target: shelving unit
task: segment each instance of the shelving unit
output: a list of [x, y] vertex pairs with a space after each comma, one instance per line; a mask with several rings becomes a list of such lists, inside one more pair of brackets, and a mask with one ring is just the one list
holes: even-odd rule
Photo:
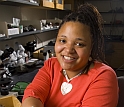
[[2, 37], [1, 36], [0, 41], [4, 41], [8, 40], [22, 37], [32, 35], [38, 34], [51, 31], [59, 29], [57, 28], [50, 28], [52, 29], [47, 29], [34, 31], [26, 32], [20, 34], [12, 35], [8, 37]]
[[[56, 3], [54, 0], [48, 1], [50, 0], [36, 0], [37, 2], [38, 3], [34, 3], [27, 1], [29, 0], [0, 0], [0, 4], [3, 5], [13, 6], [17, 6], [21, 7], [25, 6], [29, 7], [27, 6], [35, 6], [41, 8], [39, 7], [44, 7], [44, 9], [46, 9], [45, 7], [49, 7], [47, 9], [49, 8], [50, 9], [55, 8], [55, 3], [58, 4], [60, 3], [60, 0], [56, 0]], [[26, 32], [22, 34], [20, 34], [12, 35], [8, 37], [8, 35], [5, 36], [7, 37], [2, 37], [1, 36], [0, 41], [3, 40], [8, 40], [8, 39], [20, 37], [28, 35], [32, 35], [36, 33], [46, 32], [47, 31], [56, 30], [56, 28], [51, 29], [42, 30], [41, 32], [41, 30], [30, 32]], [[62, 4], [60, 5], [64, 5], [64, 0], [61, 0], [61, 2]], [[59, 6], [58, 9], [60, 9]], [[63, 9], [62, 6], [61, 9]], [[56, 9], [57, 11], [57, 8]]]
[[[124, 10], [123, 3], [124, 5], [124, 0], [84, 0], [84, 1], [92, 4], [96, 6], [102, 16], [104, 20], [104, 32], [103, 30], [105, 41], [105, 56], [106, 60], [111, 67], [115, 69], [120, 68], [124, 63], [124, 32], [123, 34], [124, 30]], [[121, 67], [124, 69], [124, 66]]]
[[110, 27], [115, 26], [120, 27], [124, 27], [124, 24], [104, 24], [105, 27]]
[[[34, 0], [39, 2], [37, 3], [32, 3], [28, 1], [30, 0], [0, 0], [1, 10], [0, 12], [3, 14], [3, 18], [1, 14], [0, 21], [3, 22], [12, 23], [12, 18], [17, 18], [23, 21], [27, 20], [25, 21], [36, 20], [34, 21], [41, 20], [49, 20], [47, 19], [53, 20], [55, 18], [60, 18], [61, 20], [62, 15], [65, 15], [66, 13], [66, 11], [61, 11], [62, 9], [53, 8], [53, 3], [55, 7], [55, 3], [54, 0]], [[40, 30], [41, 28], [37, 29], [36, 27], [37, 31], [32, 31], [20, 33], [21, 34], [8, 35], [3, 32], [1, 28], [0, 34], [5, 34], [5, 36], [6, 37], [0, 37], [0, 50], [4, 50], [5, 46], [8, 45], [12, 47], [14, 47], [14, 43], [17, 42], [18, 42], [23, 45], [30, 41], [37, 40], [39, 45], [38, 46], [39, 49], [42, 43], [47, 44], [48, 41], [51, 40], [56, 37], [56, 33], [58, 29], [57, 27], [53, 27], [55, 28]], [[32, 24], [32, 22], [28, 24], [31, 25], [33, 25], [34, 27], [36, 26]], [[59, 15], [58, 13], [59, 11], [63, 13]], [[9, 12], [12, 10], [12, 14]], [[29, 25], [25, 25], [23, 27], [27, 26]], [[21, 22], [20, 25], [23, 25]], [[52, 2], [52, 6], [50, 5]], [[64, 5], [63, 1], [62, 4]], [[7, 18], [5, 17], [8, 16]], [[58, 3], [60, 3], [59, 1]], [[10, 8], [10, 11], [9, 10]], [[40, 25], [40, 22], [39, 23]]]
[[24, 0], [0, 0], [0, 4], [6, 5], [19, 6], [29, 5], [34, 6], [39, 6], [39, 3], [34, 3]]

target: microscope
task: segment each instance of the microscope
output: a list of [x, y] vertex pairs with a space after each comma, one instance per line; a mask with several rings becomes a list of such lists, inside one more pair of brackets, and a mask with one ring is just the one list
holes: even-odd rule
[[9, 86], [11, 82], [11, 79], [9, 78], [0, 78], [0, 91], [1, 95], [8, 95], [9, 93]]
[[4, 65], [0, 59], [0, 91], [1, 95], [8, 95], [9, 93], [9, 85], [11, 82], [11, 80], [10, 75], [9, 75], [7, 70], [9, 70], [5, 68]]

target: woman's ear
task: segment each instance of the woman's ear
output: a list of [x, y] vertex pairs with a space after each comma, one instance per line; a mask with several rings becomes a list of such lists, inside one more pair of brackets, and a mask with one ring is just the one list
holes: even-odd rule
[[92, 57], [90, 55], [89, 60], [90, 61], [92, 61]]

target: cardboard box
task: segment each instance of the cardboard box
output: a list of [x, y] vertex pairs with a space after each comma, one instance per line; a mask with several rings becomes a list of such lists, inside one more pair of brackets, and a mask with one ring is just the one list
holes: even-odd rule
[[44, 48], [42, 48], [34, 52], [33, 53], [33, 57], [39, 59], [44, 59], [43, 53], [39, 52], [44, 50], [42, 49]]
[[4, 106], [5, 107], [21, 107], [21, 102], [14, 96], [4, 96], [6, 97], [1, 97], [0, 100], [0, 105]]
[[13, 29], [8, 29], [8, 35], [12, 35], [19, 34], [19, 28], [11, 28]]
[[47, 1], [49, 0], [40, 0], [40, 6], [42, 7], [55, 8], [54, 4], [54, 0], [52, 3], [52, 0]]
[[0, 33], [4, 34], [8, 37], [11, 35], [19, 34], [19, 28], [16, 28], [8, 29], [7, 24], [9, 23], [5, 22], [0, 22]]
[[5, 34], [8, 38], [8, 32], [7, 31], [8, 27], [7, 26], [7, 22], [0, 22], [0, 33]]
[[[54, 57], [55, 56], [54, 47], [55, 46], [44, 46], [44, 48], [42, 48], [34, 52], [33, 53], [33, 57], [39, 59], [43, 59], [44, 61], [44, 57], [43, 53], [45, 52], [45, 53], [49, 50], [51, 50], [52, 53], [48, 54], [51, 56], [49, 57]], [[41, 51], [42, 51], [42, 52], [41, 53]]]
[[[14, 96], [17, 97], [18, 96], [18, 92], [9, 92], [9, 94], [7, 95], [5, 96]], [[2, 97], [6, 97], [4, 96], [6, 95], [1, 95], [0, 93], [0, 98]]]
[[60, 9], [63, 10], [64, 8], [64, 0], [59, 1], [61, 0], [56, 0], [56, 1], [55, 5], [56, 9]]

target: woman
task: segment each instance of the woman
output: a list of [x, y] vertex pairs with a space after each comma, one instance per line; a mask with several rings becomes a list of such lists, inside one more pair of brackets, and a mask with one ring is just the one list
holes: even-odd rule
[[118, 99], [118, 87], [116, 75], [112, 68], [106, 65], [104, 60], [103, 47], [102, 23], [102, 18], [98, 11], [93, 5], [89, 4], [80, 5], [78, 9], [65, 17], [60, 26], [55, 45], [55, 49], [56, 57], [46, 60], [43, 67], [39, 71], [32, 82], [27, 88], [24, 95], [23, 100], [22, 107], [116, 107]]

